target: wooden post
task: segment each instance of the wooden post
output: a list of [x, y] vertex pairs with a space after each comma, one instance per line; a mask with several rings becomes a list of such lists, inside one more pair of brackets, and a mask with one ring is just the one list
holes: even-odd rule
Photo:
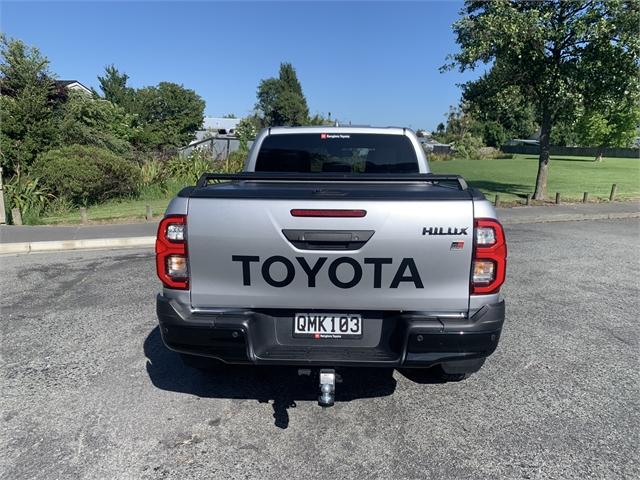
[[3, 182], [3, 170], [1, 166], [0, 168], [0, 224], [6, 224], [6, 216], [4, 199]]
[[146, 205], [146, 212], [145, 216], [147, 221], [151, 221], [153, 217], [152, 210], [150, 205]]
[[87, 209], [83, 207], [80, 208], [80, 213], [81, 223], [83, 224], [87, 224], [88, 222], [87, 213]]
[[526, 197], [526, 205], [529, 206], [531, 205], [532, 195], [530, 194], [529, 193]]
[[617, 191], [617, 184], [612, 184], [612, 186], [609, 201], [611, 201], [611, 202], [615, 200], [615, 198]]
[[561, 196], [560, 192], [556, 192], [555, 198], [555, 202], [556, 204], [560, 204], [561, 200]]
[[584, 192], [583, 195], [582, 203], [588, 203], [589, 192], [588, 194], [588, 192]]
[[497, 207], [499, 206], [500, 202], [500, 198], [498, 194], [496, 194], [495, 197], [494, 205]]
[[13, 225], [20, 226], [24, 223], [22, 223], [21, 213], [19, 209], [20, 208], [13, 208], [11, 211], [13, 221]]

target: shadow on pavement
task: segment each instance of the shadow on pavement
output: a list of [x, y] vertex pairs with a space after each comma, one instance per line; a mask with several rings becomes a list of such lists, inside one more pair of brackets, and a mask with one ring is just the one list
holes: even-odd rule
[[[297, 401], [317, 401], [318, 386], [316, 377], [299, 376], [296, 367], [239, 366], [227, 365], [213, 372], [204, 372], [185, 366], [178, 354], [166, 348], [162, 341], [158, 326], [149, 333], [144, 343], [144, 352], [147, 359], [146, 369], [150, 379], [157, 388], [169, 391], [191, 394], [203, 398], [247, 399], [265, 403], [273, 400], [275, 426], [287, 429], [289, 422], [288, 408], [295, 408]], [[381, 397], [390, 395], [395, 391], [396, 381], [393, 377], [393, 369], [363, 368], [348, 368], [339, 370], [343, 380], [336, 387], [336, 403], [349, 401], [357, 399]]]

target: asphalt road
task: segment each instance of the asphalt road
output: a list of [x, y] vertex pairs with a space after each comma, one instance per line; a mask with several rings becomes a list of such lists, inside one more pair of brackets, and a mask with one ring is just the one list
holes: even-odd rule
[[188, 369], [161, 344], [154, 312], [154, 295], [158, 287], [149, 251], [55, 253], [0, 258], [1, 354], [0, 477], [4, 479], [249, 478], [386, 478], [536, 478], [640, 478], [639, 289], [639, 221], [633, 219], [511, 226], [509, 230], [509, 280], [503, 291], [508, 302], [508, 321], [498, 349], [479, 373], [458, 384], [416, 383], [397, 372], [358, 370], [346, 373], [335, 408], [322, 409], [315, 404], [316, 386], [287, 369], [229, 369], [226, 373], [206, 375]]

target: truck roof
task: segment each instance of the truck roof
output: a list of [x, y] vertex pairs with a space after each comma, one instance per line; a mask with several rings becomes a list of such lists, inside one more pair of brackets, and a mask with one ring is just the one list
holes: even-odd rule
[[303, 126], [295, 127], [279, 126], [266, 128], [266, 135], [285, 134], [297, 134], [323, 132], [324, 133], [343, 133], [347, 132], [352, 133], [383, 134], [389, 135], [390, 134], [403, 135], [409, 132], [414, 133], [411, 129], [400, 127], [382, 127], [360, 126]]

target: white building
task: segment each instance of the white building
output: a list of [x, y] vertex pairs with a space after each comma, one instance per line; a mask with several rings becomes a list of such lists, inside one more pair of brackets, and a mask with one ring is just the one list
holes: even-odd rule
[[92, 95], [92, 91], [77, 80], [56, 80], [55, 82], [56, 86], [63, 87], [68, 90], [77, 91], [90, 95]]

